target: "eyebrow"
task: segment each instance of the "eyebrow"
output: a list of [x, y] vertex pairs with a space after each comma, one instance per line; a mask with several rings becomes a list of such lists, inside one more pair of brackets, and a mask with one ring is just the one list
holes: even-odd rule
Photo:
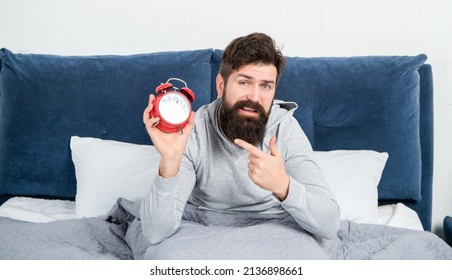
[[[238, 77], [242, 77], [248, 79], [253, 80], [255, 79], [251, 76], [244, 74], [240, 73], [236, 76]], [[273, 84], [275, 84], [275, 81], [273, 80], [260, 80], [260, 82], [268, 83]]]

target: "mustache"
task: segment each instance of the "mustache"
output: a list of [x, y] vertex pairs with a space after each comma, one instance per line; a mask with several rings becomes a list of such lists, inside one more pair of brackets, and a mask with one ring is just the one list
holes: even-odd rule
[[267, 117], [267, 113], [263, 107], [263, 106], [258, 103], [248, 100], [244, 100], [236, 102], [233, 106], [232, 105], [231, 111], [235, 111], [234, 112], [245, 108], [254, 110], [259, 113], [259, 115], [263, 117]]

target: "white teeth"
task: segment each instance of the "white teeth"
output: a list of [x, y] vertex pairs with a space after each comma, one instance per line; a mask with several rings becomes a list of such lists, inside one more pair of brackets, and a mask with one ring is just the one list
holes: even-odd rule
[[242, 109], [248, 111], [252, 112], [256, 112], [257, 111], [251, 108], [246, 107], [242, 107]]

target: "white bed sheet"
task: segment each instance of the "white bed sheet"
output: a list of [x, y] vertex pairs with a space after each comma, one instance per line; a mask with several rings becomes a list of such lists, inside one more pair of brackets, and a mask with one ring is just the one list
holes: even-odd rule
[[[76, 219], [75, 208], [75, 201], [41, 199], [24, 197], [13, 197], [0, 206], [0, 216], [20, 220], [32, 222], [47, 222], [59, 220]], [[421, 222], [416, 212], [402, 203], [397, 203], [378, 207], [378, 224], [417, 230], [424, 230]]]
[[388, 225], [389, 226], [398, 227], [417, 230], [424, 230], [421, 222], [416, 212], [402, 203], [395, 204], [387, 205], [378, 207], [378, 224]]
[[75, 210], [75, 201], [42, 199], [23, 197], [12, 197], [0, 206], [0, 217], [6, 217], [18, 220], [33, 222], [49, 222], [59, 220], [76, 219]]

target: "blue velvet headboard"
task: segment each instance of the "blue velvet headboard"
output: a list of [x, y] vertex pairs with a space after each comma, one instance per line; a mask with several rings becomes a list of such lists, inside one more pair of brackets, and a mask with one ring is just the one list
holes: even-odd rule
[[[74, 199], [76, 190], [76, 180], [69, 147], [69, 140], [72, 135], [96, 137], [142, 144], [150, 141], [142, 125], [141, 116], [149, 94], [157, 85], [171, 77], [183, 78], [196, 93], [195, 109], [216, 98], [215, 79], [221, 57], [221, 50], [202, 50], [158, 53], [127, 56], [94, 56], [76, 57], [28, 54], [16, 54], [3, 48], [0, 52], [1, 65], [0, 74], [0, 194], [4, 199], [13, 195], [22, 195], [67, 198]], [[425, 63], [426, 55], [412, 56], [386, 56], [310, 58], [288, 57], [288, 64], [283, 73], [277, 92], [277, 99], [296, 101], [300, 108], [294, 113], [316, 150], [353, 149], [369, 149], [388, 152], [390, 156], [379, 186], [380, 203], [391, 203], [401, 201], [418, 212], [425, 229], [431, 230], [431, 214], [433, 151], [433, 92], [431, 67]]]
[[405, 56], [392, 57], [376, 56], [340, 58], [290, 58], [286, 71], [282, 77], [279, 92], [283, 99], [291, 98], [295, 94], [300, 96], [299, 101], [300, 109], [297, 116], [311, 141], [314, 149], [323, 151], [341, 149], [355, 150], [366, 149], [389, 153], [389, 158], [383, 173], [378, 189], [380, 203], [383, 204], [401, 201], [418, 211], [425, 228], [430, 230], [431, 218], [431, 205], [433, 134], [431, 70], [430, 66], [424, 64], [427, 56], [419, 55], [411, 57]]

